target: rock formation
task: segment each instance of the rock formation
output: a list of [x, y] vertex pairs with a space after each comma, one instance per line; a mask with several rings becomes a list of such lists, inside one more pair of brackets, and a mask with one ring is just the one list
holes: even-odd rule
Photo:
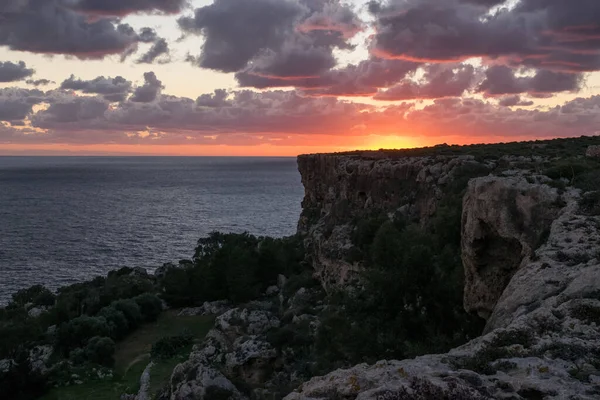
[[[522, 262], [514, 262], [507, 273], [514, 274], [495, 306], [492, 297], [484, 299], [494, 310], [486, 328], [487, 334], [443, 355], [431, 355], [403, 361], [381, 361], [371, 366], [363, 364], [346, 370], [335, 371], [323, 377], [314, 378], [285, 398], [289, 400], [302, 400], [331, 398], [356, 399], [431, 399], [446, 398], [481, 399], [599, 399], [600, 393], [600, 217], [587, 215], [580, 211], [577, 191], [571, 191], [564, 195], [567, 204], [551, 224], [548, 240], [535, 251], [525, 237], [512, 230], [512, 249], [515, 259], [524, 257]], [[506, 194], [505, 189], [518, 187], [524, 183], [508, 178], [500, 179], [485, 178], [471, 183], [466, 205], [473, 204], [487, 184]], [[484, 286], [492, 284], [480, 277], [481, 285], [471, 285], [467, 297], [479, 299]], [[555, 195], [550, 189], [528, 187], [543, 200], [552, 202]], [[495, 232], [510, 233], [510, 225], [503, 228], [501, 216], [492, 227]], [[467, 227], [479, 211], [466, 209]], [[506, 256], [498, 255], [492, 262], [506, 262]], [[524, 194], [516, 190], [514, 200]], [[541, 228], [544, 224], [536, 220], [533, 224]], [[521, 211], [532, 210], [529, 206], [522, 206]], [[488, 214], [487, 223], [494, 221]], [[549, 208], [549, 215], [557, 211]]]
[[473, 156], [450, 157], [446, 156], [416, 157], [400, 157], [381, 152], [367, 152], [355, 154], [328, 154], [305, 155], [298, 158], [299, 169], [305, 189], [305, 197], [302, 204], [303, 209], [298, 226], [298, 232], [306, 237], [306, 244], [316, 275], [325, 288], [351, 283], [362, 266], [349, 260], [353, 247], [351, 237], [356, 221], [380, 213], [393, 214], [397, 212], [425, 223], [435, 211], [437, 203], [443, 195], [444, 188], [466, 169], [470, 168], [485, 171], [492, 168], [494, 164], [476, 162]]
[[550, 226], [561, 206], [557, 190], [548, 186], [529, 182], [523, 177], [506, 178], [490, 176], [471, 180], [463, 202], [462, 235], [462, 257], [465, 270], [465, 281], [464, 304], [467, 311], [474, 312], [487, 319], [490, 315], [495, 305], [514, 274], [521, 266], [546, 239]]

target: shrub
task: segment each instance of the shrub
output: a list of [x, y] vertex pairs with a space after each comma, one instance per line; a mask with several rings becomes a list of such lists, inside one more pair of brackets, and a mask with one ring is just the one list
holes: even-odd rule
[[106, 319], [107, 324], [110, 335], [113, 339], [117, 340], [121, 339], [127, 335], [130, 330], [130, 326], [127, 318], [123, 312], [119, 310], [112, 306], [108, 306], [100, 310], [98, 316]]
[[20, 290], [12, 295], [12, 301], [15, 305], [19, 306], [23, 306], [31, 302], [34, 306], [54, 306], [56, 296], [48, 289], [41, 285], [35, 285], [29, 288]]
[[148, 322], [152, 322], [156, 320], [162, 311], [162, 302], [160, 298], [153, 294], [147, 293], [138, 296], [133, 299], [139, 307], [144, 321]]
[[84, 350], [86, 358], [89, 362], [95, 363], [107, 367], [112, 367], [114, 363], [115, 344], [113, 340], [107, 337], [96, 336], [90, 339]]
[[193, 339], [192, 335], [188, 333], [183, 333], [180, 335], [163, 337], [153, 344], [151, 351], [151, 357], [154, 359], [169, 359], [175, 356], [179, 351], [187, 346], [192, 343]]
[[163, 281], [163, 298], [172, 306], [183, 306], [197, 304], [207, 301], [228, 299], [234, 303], [241, 303], [256, 298], [268, 287], [276, 283], [278, 274], [294, 274], [303, 270], [303, 244], [299, 237], [279, 239], [257, 237], [247, 234], [226, 234], [214, 232], [207, 237], [199, 239], [194, 256], [194, 265], [190, 267], [172, 269], [167, 272]]
[[68, 354], [70, 350], [81, 347], [84, 347], [91, 338], [97, 336], [107, 336], [109, 333], [109, 327], [105, 318], [101, 317], [96, 317], [82, 316], [60, 325], [56, 335], [56, 348], [63, 352], [64, 355]]
[[119, 300], [112, 303], [111, 306], [117, 310], [122, 312], [126, 318], [129, 325], [130, 330], [137, 328], [143, 319], [142, 314], [140, 308], [136, 302], [130, 298], [126, 300]]

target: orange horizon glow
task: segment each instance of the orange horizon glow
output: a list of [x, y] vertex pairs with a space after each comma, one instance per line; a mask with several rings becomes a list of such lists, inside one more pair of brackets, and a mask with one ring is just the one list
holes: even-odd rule
[[251, 145], [243, 146], [221, 145], [126, 145], [108, 144], [86, 145], [60, 144], [0, 144], [0, 156], [42, 156], [46, 155], [69, 156], [218, 156], [243, 157], [294, 157], [301, 154], [330, 153], [359, 150], [406, 149], [435, 146], [439, 144], [462, 145], [536, 140], [531, 137], [462, 137], [458, 136], [438, 137], [423, 137], [389, 136], [369, 135], [345, 138], [347, 143], [343, 145], [335, 145], [326, 143], [309, 145]]

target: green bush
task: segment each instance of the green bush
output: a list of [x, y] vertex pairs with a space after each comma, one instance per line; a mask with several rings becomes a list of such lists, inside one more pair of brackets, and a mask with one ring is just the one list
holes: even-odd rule
[[154, 359], [169, 359], [173, 357], [182, 349], [189, 345], [193, 342], [193, 335], [187, 333], [183, 333], [180, 335], [163, 337], [153, 344], [151, 351], [151, 357]]
[[29, 303], [33, 304], [35, 306], [54, 306], [56, 296], [48, 289], [41, 285], [35, 285], [29, 288], [20, 290], [12, 295], [12, 301], [13, 305], [19, 306], [23, 306]]
[[128, 334], [130, 330], [130, 326], [127, 318], [123, 312], [119, 310], [112, 306], [108, 306], [101, 309], [97, 316], [105, 318], [108, 328], [110, 335], [113, 339], [118, 340], [124, 338]]
[[257, 298], [267, 287], [276, 283], [278, 274], [294, 274], [302, 271], [304, 257], [302, 240], [297, 237], [278, 239], [257, 237], [247, 234], [226, 234], [215, 232], [199, 240], [195, 253], [193, 266], [182, 268], [172, 269], [167, 272], [163, 281], [163, 292], [161, 296], [172, 306], [185, 306], [203, 303], [201, 302], [227, 299], [235, 303], [241, 303]]
[[163, 307], [161, 299], [157, 296], [153, 294], [149, 293], [145, 293], [136, 297], [133, 299], [138, 305], [144, 321], [149, 322], [157, 321], [156, 320], [162, 311], [162, 307]]
[[56, 333], [56, 348], [67, 356], [72, 349], [85, 347], [91, 338], [97, 336], [109, 336], [109, 327], [105, 318], [101, 317], [96, 317], [82, 316], [65, 323], [61, 324]]
[[107, 337], [96, 336], [90, 339], [84, 350], [86, 358], [88, 361], [93, 363], [108, 367], [114, 366], [114, 362], [115, 344], [113, 340]]
[[136, 302], [130, 298], [126, 300], [119, 300], [112, 303], [111, 306], [115, 309], [122, 312], [127, 320], [130, 330], [133, 330], [138, 327], [141, 322], [143, 321], [143, 317], [140, 308]]

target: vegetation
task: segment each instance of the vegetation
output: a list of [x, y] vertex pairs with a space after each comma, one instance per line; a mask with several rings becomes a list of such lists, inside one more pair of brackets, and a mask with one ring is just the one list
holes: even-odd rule
[[194, 255], [194, 263], [191, 267], [169, 270], [165, 277], [163, 298], [173, 307], [201, 304], [205, 301], [211, 301], [227, 299], [234, 303], [241, 303], [258, 297], [268, 287], [276, 283], [279, 274], [290, 275], [301, 271], [304, 257], [302, 242], [295, 237], [280, 239], [257, 237], [247, 234], [226, 234], [214, 232], [207, 237], [200, 239]]

